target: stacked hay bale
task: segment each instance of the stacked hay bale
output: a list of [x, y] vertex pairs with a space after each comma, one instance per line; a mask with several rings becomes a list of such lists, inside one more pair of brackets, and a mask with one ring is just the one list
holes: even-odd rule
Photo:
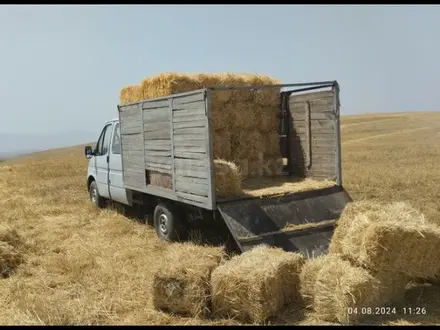
[[403, 298], [406, 284], [412, 279], [433, 277], [440, 273], [440, 261], [437, 255], [440, 248], [440, 228], [427, 222], [421, 213], [404, 203], [394, 203], [386, 204], [363, 201], [349, 204], [342, 215], [331, 242], [328, 255], [307, 261], [302, 270], [301, 277], [301, 292], [308, 307], [313, 309], [319, 318], [326, 321], [338, 321], [342, 323], [352, 323], [373, 315], [387, 306], [396, 306], [395, 302]]
[[283, 307], [292, 302], [299, 301], [299, 276], [304, 260], [301, 254], [286, 252], [280, 249], [261, 246], [234, 257], [229, 261], [215, 269], [212, 274], [212, 308], [215, 315], [227, 318], [234, 318], [242, 321], [261, 324], [266, 322], [269, 318], [277, 315]]
[[156, 309], [167, 311], [173, 313], [195, 317], [205, 317], [209, 315], [210, 311], [210, 300], [211, 292], [210, 279], [212, 271], [224, 261], [223, 248], [198, 246], [193, 244], [187, 243], [182, 244], [176, 243], [167, 247], [163, 257], [154, 272], [152, 290], [153, 304]]
[[[272, 176], [276, 174], [281, 158], [279, 147], [277, 128], [277, 117], [280, 106], [280, 100], [279, 89], [272, 89], [249, 90], [225, 90], [213, 91], [211, 95], [211, 124], [213, 132], [213, 151], [215, 160], [221, 160], [239, 165], [229, 169], [229, 173], [235, 173], [234, 176], [246, 177], [259, 176]], [[144, 79], [139, 85], [127, 86], [122, 89], [120, 95], [120, 103], [123, 104], [181, 93], [208, 87], [231, 87], [279, 84], [279, 81], [268, 76], [245, 74], [191, 74], [165, 73]], [[239, 191], [241, 180], [237, 180], [234, 191]], [[224, 161], [221, 167], [225, 170]], [[269, 162], [270, 166], [263, 166]], [[236, 173], [236, 169], [241, 170]]]

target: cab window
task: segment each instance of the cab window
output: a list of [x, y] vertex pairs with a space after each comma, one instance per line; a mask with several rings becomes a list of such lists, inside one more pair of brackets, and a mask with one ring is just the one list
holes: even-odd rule
[[121, 147], [120, 128], [120, 124], [118, 123], [115, 128], [113, 137], [112, 146], [112, 153], [115, 154], [121, 154]]
[[96, 148], [96, 154], [101, 156], [107, 154], [109, 144], [110, 140], [111, 132], [111, 124], [110, 124], [105, 127], [104, 128], [98, 141]]

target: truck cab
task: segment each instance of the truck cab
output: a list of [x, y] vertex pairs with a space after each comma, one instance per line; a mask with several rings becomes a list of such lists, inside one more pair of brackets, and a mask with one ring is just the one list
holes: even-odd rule
[[90, 195], [90, 199], [97, 207], [102, 207], [105, 200], [112, 200], [127, 205], [131, 205], [131, 191], [124, 188], [122, 165], [121, 142], [120, 126], [119, 119], [117, 118], [105, 123], [95, 147], [85, 146], [85, 155], [89, 162], [87, 174], [87, 188]]

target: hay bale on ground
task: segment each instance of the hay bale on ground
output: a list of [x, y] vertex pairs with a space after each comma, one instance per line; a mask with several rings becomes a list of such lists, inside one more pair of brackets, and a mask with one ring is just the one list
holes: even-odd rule
[[230, 197], [243, 195], [243, 192], [241, 188], [242, 179], [240, 170], [234, 163], [221, 159], [214, 159], [215, 173], [215, 183], [216, 195], [219, 197]]
[[300, 292], [306, 307], [307, 308], [312, 308], [314, 299], [315, 285], [319, 272], [322, 268], [326, 260], [327, 256], [323, 255], [312, 259], [307, 260], [303, 266], [300, 275]]
[[427, 222], [421, 213], [403, 202], [372, 206], [372, 210], [366, 210], [357, 214], [351, 219], [344, 218], [342, 223], [336, 229], [335, 236], [332, 240], [330, 248], [331, 253], [337, 251], [346, 258], [368, 269], [382, 272], [389, 271], [401, 273], [413, 278], [428, 278], [436, 276], [440, 271], [440, 260], [437, 255], [440, 248], [440, 227]]
[[2, 241], [0, 241], [0, 278], [6, 278], [12, 275], [16, 269], [23, 261], [23, 257], [20, 251], [10, 244]]
[[223, 261], [223, 248], [198, 246], [188, 243], [180, 244], [176, 243], [169, 246], [165, 252], [164, 257], [154, 273], [152, 290], [153, 304], [156, 309], [178, 314], [199, 317], [207, 316], [210, 311], [210, 279], [212, 271]]
[[334, 255], [328, 255], [321, 264], [315, 266], [322, 266], [317, 275], [313, 294], [313, 305], [316, 316], [320, 319], [331, 322], [336, 321], [344, 324], [348, 324], [359, 321], [375, 312], [376, 308], [380, 308], [388, 306], [392, 306], [395, 302], [403, 299], [407, 282], [404, 276], [394, 273], [371, 273], [365, 269], [354, 266], [348, 261]]
[[304, 261], [302, 255], [295, 253], [289, 253], [277, 248], [257, 247], [233, 258], [212, 272], [212, 307], [215, 315], [228, 318], [236, 318], [245, 322], [264, 323], [271, 317], [275, 316], [285, 305], [299, 298], [299, 274]]

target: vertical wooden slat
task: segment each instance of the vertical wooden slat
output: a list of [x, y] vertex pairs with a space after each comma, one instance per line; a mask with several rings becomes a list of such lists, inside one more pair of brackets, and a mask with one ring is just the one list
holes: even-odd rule
[[170, 98], [169, 101], [169, 111], [170, 129], [171, 149], [171, 160], [172, 168], [171, 168], [173, 192], [175, 193], [176, 191], [176, 184], [175, 171], [174, 150], [174, 125], [173, 112], [173, 108], [174, 98]]
[[306, 100], [305, 105], [305, 124], [306, 144], [307, 144], [305, 148], [306, 152], [306, 163], [307, 169], [311, 168], [312, 157], [311, 152], [312, 154], [311, 130], [311, 122], [310, 118], [311, 108], [311, 102]]
[[208, 170], [208, 203], [211, 204], [207, 206], [210, 208], [215, 209], [216, 205], [215, 180], [215, 167], [213, 155], [213, 141], [211, 121], [211, 103], [212, 91], [206, 88], [205, 95], [205, 108], [206, 130], [205, 128], [207, 146]]

